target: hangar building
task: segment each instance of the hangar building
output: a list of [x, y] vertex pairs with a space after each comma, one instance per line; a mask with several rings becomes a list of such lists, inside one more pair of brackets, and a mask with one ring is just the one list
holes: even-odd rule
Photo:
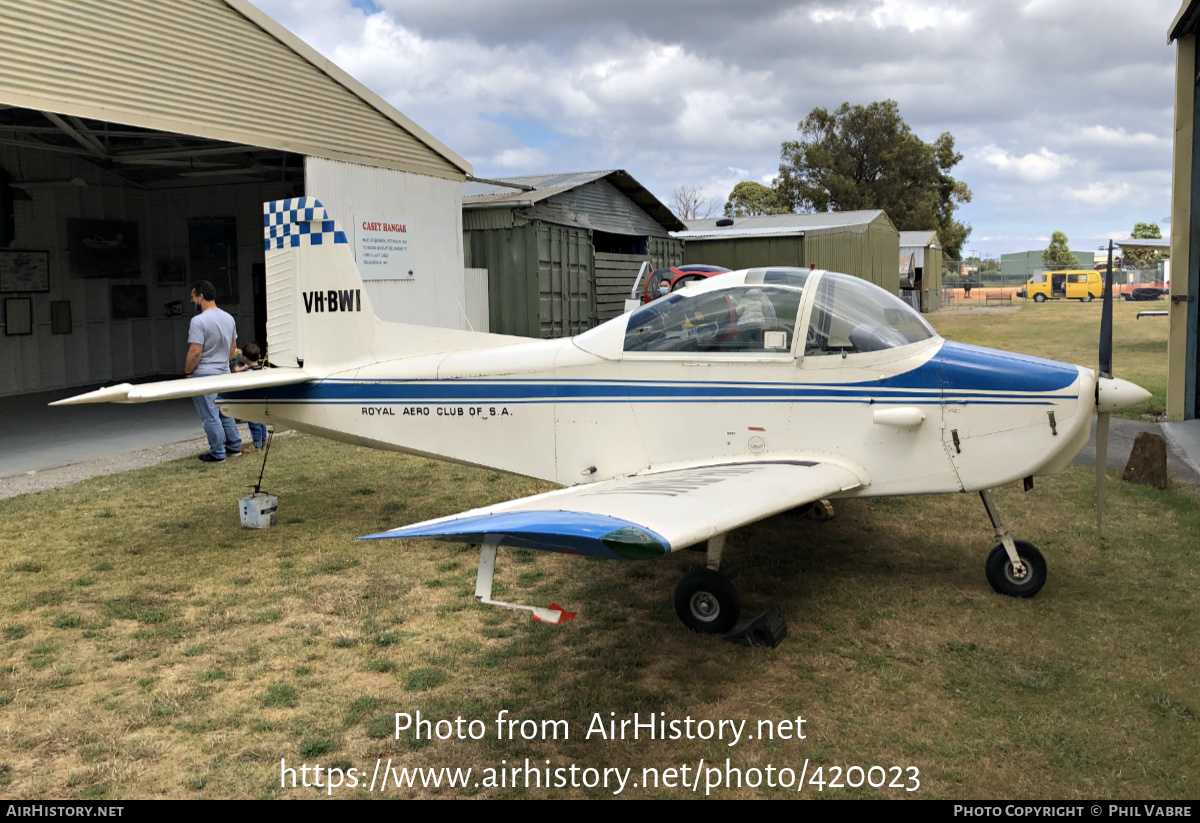
[[623, 169], [514, 177], [465, 183], [462, 196], [465, 265], [487, 270], [491, 332], [543, 338], [574, 335], [621, 314], [643, 261], [656, 268], [682, 263], [683, 243], [668, 234], [686, 227], [671, 211]]
[[390, 320], [464, 328], [473, 309], [463, 269], [460, 191], [471, 165], [245, 0], [45, 0], [0, 4], [0, 319], [0, 396], [182, 372], [193, 281], [206, 278], [218, 285], [218, 303], [238, 321], [239, 342], [264, 341], [266, 314], [262, 202], [307, 194], [321, 200], [354, 237], [353, 246], [361, 255], [359, 228], [368, 216], [406, 225], [406, 244], [365, 284], [379, 315]]
[[1171, 250], [1172, 274], [1170, 288], [1168, 358], [1167, 417], [1175, 421], [1196, 419], [1200, 414], [1200, 280], [1200, 231], [1196, 222], [1200, 215], [1200, 187], [1195, 179], [1200, 170], [1200, 125], [1197, 121], [1197, 99], [1200, 95], [1200, 64], [1197, 60], [1197, 35], [1200, 31], [1200, 0], [1187, 0], [1182, 5], [1169, 30], [1169, 41], [1175, 41], [1177, 62], [1171, 224]]
[[882, 210], [776, 215], [687, 221], [687, 230], [671, 235], [685, 242], [684, 263], [708, 264], [740, 269], [770, 265], [815, 267], [847, 273], [877, 284], [894, 294], [899, 294], [899, 233]]

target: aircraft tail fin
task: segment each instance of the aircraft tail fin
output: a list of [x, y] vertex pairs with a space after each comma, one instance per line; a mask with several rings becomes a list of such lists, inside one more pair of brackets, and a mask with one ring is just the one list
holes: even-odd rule
[[315, 197], [301, 197], [264, 203], [264, 241], [266, 269], [268, 357], [274, 366], [305, 367], [319, 371], [359, 360], [374, 352], [376, 319], [356, 265], [347, 234]]

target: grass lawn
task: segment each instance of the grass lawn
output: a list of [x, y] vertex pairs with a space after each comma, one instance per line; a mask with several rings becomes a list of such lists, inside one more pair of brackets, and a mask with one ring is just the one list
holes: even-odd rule
[[[1018, 312], [972, 308], [926, 315], [936, 329], [944, 338], [1078, 364], [1095, 370], [1098, 365], [1101, 300], [1085, 304], [1077, 301], [1056, 300], [1040, 304], [1029, 302], [1021, 304]], [[1165, 317], [1136, 318], [1139, 311], [1166, 308], [1166, 303], [1115, 301], [1113, 305], [1114, 376], [1132, 381], [1152, 393], [1151, 400], [1123, 412], [1119, 416], [1140, 419], [1144, 414], [1165, 412], [1168, 325]]]
[[[996, 491], [996, 502], [1015, 535], [1043, 547], [1050, 579], [1038, 598], [1022, 602], [993, 594], [982, 572], [992, 533], [976, 495], [835, 501], [837, 516], [824, 524], [787, 513], [730, 534], [724, 570], [738, 585], [747, 614], [774, 605], [786, 616], [791, 633], [777, 650], [745, 649], [683, 630], [670, 605], [674, 584], [704, 556], [687, 552], [657, 561], [603, 561], [501, 549], [496, 597], [580, 610], [575, 621], [553, 628], [473, 601], [476, 555], [463, 546], [416, 541], [354, 541], [359, 535], [543, 490], [545, 484], [492, 472], [336, 444], [301, 435], [275, 442], [266, 487], [280, 496], [280, 526], [259, 532], [239, 528], [236, 501], [258, 474], [252, 458], [210, 467], [190, 459], [0, 502], [0, 793], [9, 798], [318, 797], [324, 790], [280, 787], [280, 763], [365, 770], [365, 786], [378, 758], [399, 767], [497, 767], [631, 767], [630, 784], [642, 781], [642, 769], [731, 763], [734, 768], [820, 769], [825, 782], [850, 766], [919, 769], [920, 790], [824, 787], [832, 797], [1194, 798], [1200, 794], [1200, 564], [1200, 509], [1194, 489], [1153, 490], [1109, 481], [1106, 547], [1094, 538], [1092, 470], [1074, 467], [1024, 495], [1016, 484]], [[984, 312], [935, 319], [947, 335], [1090, 364], [1088, 344], [1064, 330], [1072, 319], [1100, 316], [1087, 305], [1043, 305], [1016, 313]], [[745, 720], [754, 740], [607, 740], [584, 737], [593, 719], [630, 719], [663, 712], [667, 719]], [[419, 711], [427, 718], [484, 721], [484, 740], [394, 738], [393, 713]], [[607, 797], [612, 788], [517, 789], [498, 787], [388, 789], [396, 797]], [[497, 740], [495, 719], [502, 710], [514, 719], [568, 720], [570, 739]], [[1157, 335], [1159, 325], [1118, 320], [1117, 371], [1143, 357], [1128, 327]], [[805, 740], [758, 739], [757, 720], [794, 720], [803, 715]], [[745, 785], [713, 791], [719, 797], [787, 797], [795, 790]], [[627, 787], [621, 796], [696, 797], [705, 792], [678, 787]], [[334, 796], [369, 797], [361, 787], [335, 789]], [[819, 795], [808, 783], [798, 797]]]

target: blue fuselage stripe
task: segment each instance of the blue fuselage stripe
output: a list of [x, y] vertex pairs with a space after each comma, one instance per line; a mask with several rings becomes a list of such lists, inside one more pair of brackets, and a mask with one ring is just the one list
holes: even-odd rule
[[1077, 396], [1067, 390], [1079, 378], [1076, 366], [960, 344], [945, 342], [936, 355], [908, 372], [875, 380], [843, 384], [711, 381], [536, 379], [356, 380], [340, 378], [221, 395], [222, 403], [362, 404], [379, 405], [575, 403], [832, 403], [1046, 405]]

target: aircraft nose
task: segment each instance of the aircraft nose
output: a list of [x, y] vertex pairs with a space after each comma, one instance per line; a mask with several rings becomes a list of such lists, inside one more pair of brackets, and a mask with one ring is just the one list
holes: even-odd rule
[[1151, 393], [1139, 386], [1123, 379], [1102, 377], [1098, 379], [1097, 398], [1097, 413], [1112, 413], [1121, 411], [1148, 400], [1152, 397]]

